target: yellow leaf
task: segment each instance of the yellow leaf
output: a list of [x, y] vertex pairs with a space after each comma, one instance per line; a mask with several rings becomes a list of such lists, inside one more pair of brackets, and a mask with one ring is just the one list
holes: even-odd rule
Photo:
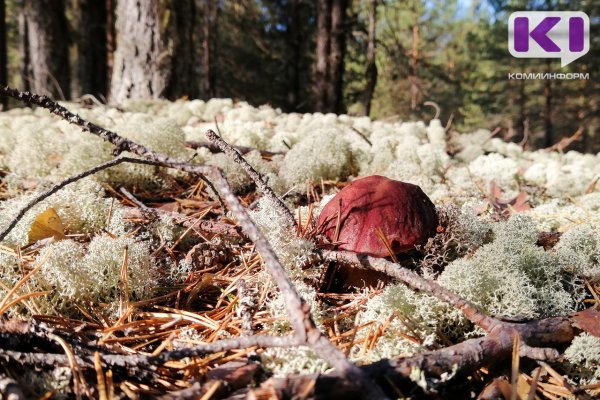
[[31, 226], [28, 235], [28, 240], [30, 244], [46, 238], [65, 239], [64, 226], [54, 208], [50, 208], [37, 216]]

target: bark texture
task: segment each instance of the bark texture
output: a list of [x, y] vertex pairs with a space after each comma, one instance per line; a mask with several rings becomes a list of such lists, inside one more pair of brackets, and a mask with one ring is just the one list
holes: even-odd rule
[[116, 14], [117, 46], [114, 56], [114, 63], [111, 84], [111, 100], [118, 103], [130, 98], [143, 99], [154, 99], [164, 97], [171, 99], [183, 96], [195, 97], [197, 92], [194, 80], [192, 34], [194, 5], [191, 0], [168, 1], [164, 0], [150, 0], [141, 2], [137, 0], [122, 0], [117, 3]]
[[343, 109], [343, 81], [345, 46], [345, 28], [348, 0], [319, 0], [317, 7], [317, 35], [315, 77], [316, 111], [342, 113]]
[[290, 112], [298, 110], [300, 99], [300, 70], [302, 43], [302, 38], [300, 26], [300, 0], [291, 0], [287, 2], [286, 11], [287, 26], [286, 35], [286, 41], [288, 49], [288, 58], [286, 68], [286, 74], [288, 85], [286, 96], [286, 104], [287, 108]]
[[77, 50], [77, 74], [78, 86], [74, 91], [75, 96], [80, 96], [84, 94], [91, 94], [97, 97], [106, 97], [108, 88], [108, 69], [107, 28], [107, 5], [105, 2], [96, 0], [77, 0], [77, 27], [79, 32]]
[[[7, 56], [6, 33], [5, 10], [5, 0], [0, 0], [0, 85], [4, 86], [8, 84], [7, 79]], [[2, 105], [2, 110], [6, 110], [8, 105], [8, 98], [5, 96], [1, 96], [0, 101]]]
[[202, 68], [203, 72], [202, 83], [202, 89], [204, 97], [211, 98], [216, 96], [216, 73], [215, 69], [216, 55], [217, 32], [219, 13], [219, 7], [217, 3], [211, 0], [203, 0], [203, 30], [202, 53]]
[[70, 96], [70, 73], [68, 53], [69, 39], [68, 27], [66, 18], [64, 0], [24, 0], [23, 7], [24, 21], [27, 37], [25, 61], [26, 65], [23, 72], [27, 74], [23, 78], [28, 81], [31, 89], [37, 93], [67, 100]]

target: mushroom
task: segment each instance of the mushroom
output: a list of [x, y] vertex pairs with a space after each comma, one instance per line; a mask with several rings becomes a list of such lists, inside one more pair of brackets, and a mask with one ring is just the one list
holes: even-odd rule
[[394, 254], [405, 252], [426, 241], [435, 234], [438, 222], [435, 206], [419, 186], [376, 175], [355, 180], [344, 188], [327, 203], [320, 214], [318, 221], [318, 231], [323, 234], [340, 249], [381, 257], [389, 256], [388, 244]]

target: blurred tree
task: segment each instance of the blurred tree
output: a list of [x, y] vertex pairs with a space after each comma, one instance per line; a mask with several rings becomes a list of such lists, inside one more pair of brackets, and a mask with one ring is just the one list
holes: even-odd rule
[[70, 95], [69, 47], [70, 39], [65, 11], [65, 5], [63, 0], [24, 0], [22, 8], [23, 17], [23, 65], [24, 81], [28, 81], [29, 87], [38, 94], [51, 96], [60, 99], [68, 99]]
[[77, 78], [73, 92], [76, 97], [86, 94], [91, 94], [97, 97], [106, 98], [108, 89], [108, 62], [107, 33], [108, 4], [104, 1], [94, 0], [77, 0], [74, 5], [75, 9], [77, 34], [77, 60], [76, 64]]
[[111, 86], [111, 99], [117, 103], [129, 98], [149, 99], [163, 97], [173, 99], [183, 96], [196, 97], [198, 93], [194, 70], [193, 32], [195, 3], [191, 0], [170, 1], [166, 0], [149, 0], [141, 2], [136, 0], [122, 0], [117, 3], [116, 15], [117, 47], [115, 52]]
[[300, 4], [301, 0], [288, 0], [285, 6], [285, 18], [286, 28], [285, 35], [286, 45], [289, 50], [285, 69], [287, 85], [286, 102], [286, 108], [289, 110], [298, 110], [300, 99], [300, 87], [301, 83], [300, 78], [301, 74], [300, 70], [301, 66], [302, 38]]
[[368, 31], [366, 65], [366, 77], [367, 83], [365, 88], [363, 101], [365, 109], [365, 115], [370, 115], [371, 108], [371, 104], [377, 82], [377, 74], [378, 74], [375, 57], [376, 57], [376, 36], [377, 14], [377, 0], [368, 0], [369, 9], [368, 13], [369, 17]]
[[[4, 86], [8, 84], [8, 78], [7, 74], [8, 62], [7, 43], [6, 10], [5, 0], [0, 0], [0, 85]], [[6, 110], [8, 107], [8, 98], [5, 96], [0, 96], [0, 101], [2, 105], [2, 110]]]
[[202, 30], [203, 31], [202, 50], [202, 70], [203, 74], [202, 81], [202, 90], [205, 97], [210, 98], [214, 97], [216, 93], [216, 82], [215, 77], [216, 71], [215, 69], [216, 61], [218, 22], [220, 10], [218, 2], [213, 0], [202, 0], [203, 19]]
[[348, 5], [348, 0], [318, 0], [317, 19], [317, 38], [315, 74], [316, 111], [341, 113], [343, 109], [343, 88], [344, 60], [346, 48], [346, 28], [345, 24]]

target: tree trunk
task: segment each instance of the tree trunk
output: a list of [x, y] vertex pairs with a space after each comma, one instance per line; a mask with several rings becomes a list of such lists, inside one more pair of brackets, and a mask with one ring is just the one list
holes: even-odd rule
[[335, 112], [339, 113], [343, 111], [343, 81], [345, 46], [345, 25], [348, 0], [319, 0], [317, 14], [317, 37], [315, 78], [316, 110], [322, 112]]
[[111, 100], [118, 103], [130, 98], [143, 99], [153, 99], [164, 97], [171, 99], [183, 96], [195, 97], [197, 92], [194, 78], [192, 40], [193, 14], [194, 8], [192, 0], [169, 1], [165, 0], [120, 0], [117, 4], [116, 14], [117, 48], [114, 55], [114, 64], [111, 82]]
[[79, 31], [77, 49], [77, 70], [78, 86], [74, 92], [75, 96], [80, 96], [84, 94], [91, 94], [97, 97], [106, 98], [108, 87], [108, 79], [107, 22], [107, 3], [96, 0], [77, 0], [77, 30]]
[[216, 96], [216, 73], [215, 68], [217, 32], [219, 12], [219, 4], [211, 0], [204, 0], [203, 8], [204, 16], [202, 50], [202, 68], [203, 72], [202, 83], [203, 95], [208, 98], [212, 98]]
[[182, 97], [193, 98], [197, 98], [199, 94], [198, 78], [195, 72], [195, 65], [197, 61], [194, 49], [194, 30], [196, 29], [195, 16], [196, 9], [194, 0], [183, 0], [171, 1], [163, 0], [161, 3], [161, 22], [165, 20], [164, 16], [171, 14], [168, 23], [168, 31], [166, 34], [166, 46], [172, 46], [173, 52], [170, 60], [172, 72], [163, 96], [170, 99], [176, 99]]
[[376, 86], [378, 74], [375, 57], [376, 43], [376, 22], [377, 0], [369, 0], [369, 15], [368, 36], [366, 77], [367, 83], [364, 94], [365, 115], [369, 116], [370, 114], [372, 100]]
[[328, 87], [328, 96], [329, 105], [328, 110], [339, 114], [343, 112], [343, 84], [344, 62], [346, 40], [345, 39], [345, 26], [348, 4], [348, 0], [333, 0], [331, 11], [331, 19], [330, 68], [329, 66], [331, 77]]
[[300, 96], [300, 71], [301, 49], [300, 11], [300, 0], [289, 0], [286, 7], [287, 30], [286, 31], [286, 41], [288, 48], [288, 56], [286, 68], [286, 75], [287, 87], [286, 100], [287, 110], [291, 112], [297, 110], [299, 106]]
[[21, 2], [20, 5], [18, 21], [19, 39], [19, 52], [21, 56], [20, 65], [20, 69], [21, 85], [23, 90], [27, 91], [31, 91], [31, 82], [33, 75], [30, 58], [28, 33], [27, 24], [27, 20], [25, 14], [24, 2]]
[[526, 129], [526, 99], [525, 84], [525, 80], [521, 80], [519, 83], [518, 113], [517, 129], [518, 135], [519, 140], [525, 140], [527, 134]]
[[327, 112], [329, 103], [328, 94], [328, 82], [330, 81], [329, 70], [330, 37], [331, 23], [331, 7], [330, 0], [319, 0], [317, 12], [317, 30], [316, 53], [315, 83], [316, 99], [316, 111]]
[[114, 53], [116, 50], [116, 21], [115, 23], [116, 15], [116, 11], [115, 0], [106, 0], [107, 20], [107, 70], [108, 82], [112, 81], [111, 80], [114, 63]]
[[[5, 0], [0, 0], [0, 85], [4, 86], [8, 85], [7, 76], [7, 55], [6, 32], [5, 9]], [[7, 110], [8, 106], [8, 98], [5, 96], [0, 96], [0, 101], [2, 105], [2, 110]]]
[[55, 98], [66, 99], [70, 97], [70, 74], [68, 53], [69, 35], [63, 0], [24, 0], [24, 13], [27, 30], [28, 55], [31, 67], [30, 88], [38, 94], [51, 96]]

